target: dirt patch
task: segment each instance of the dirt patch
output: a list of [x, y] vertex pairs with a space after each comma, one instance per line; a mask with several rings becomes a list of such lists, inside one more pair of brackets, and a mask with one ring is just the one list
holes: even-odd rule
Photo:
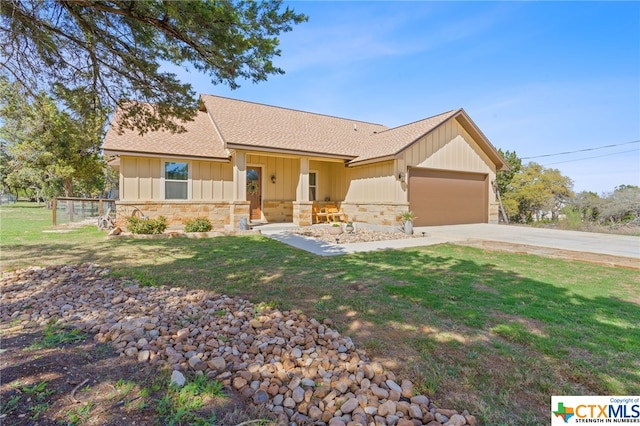
[[[6, 328], [1, 329], [2, 339], [2, 351], [0, 359], [0, 424], [15, 425], [48, 425], [71, 424], [100, 425], [145, 425], [166, 424], [171, 414], [162, 406], [169, 383], [169, 374], [148, 364], [142, 364], [133, 359], [119, 356], [110, 345], [94, 343], [91, 335], [73, 344], [64, 344], [54, 348], [40, 348], [44, 336], [43, 329]], [[220, 419], [218, 424], [235, 424], [254, 418], [266, 418], [266, 412], [258, 408], [246, 406], [241, 398], [227, 390], [227, 396], [208, 400], [196, 411], [200, 417]]]
[[471, 285], [473, 288], [479, 291], [487, 292], [493, 294], [499, 294], [499, 292], [495, 289], [480, 283], [474, 282]]
[[541, 247], [519, 244], [501, 242], [480, 240], [465, 240], [467, 241], [456, 242], [455, 244], [492, 250], [526, 254], [534, 254], [540, 256], [580, 261], [602, 265], [635, 269], [640, 269], [640, 264], [637, 259], [617, 256], [557, 249], [545, 247]]
[[[103, 344], [93, 344], [89, 338], [75, 344], [64, 345], [54, 348], [37, 348], [43, 337], [42, 329], [19, 333], [15, 330], [3, 331], [3, 345], [4, 351], [0, 365], [2, 372], [0, 391], [4, 421], [13, 425], [44, 424], [73, 423], [75, 418], [90, 414], [93, 424], [147, 424], [144, 419], [153, 417], [136, 391], [122, 396], [115, 386], [119, 379], [126, 379], [136, 383], [145, 383], [157, 373], [145, 365], [140, 365], [119, 357], [111, 347]], [[132, 404], [137, 397], [138, 404]]]

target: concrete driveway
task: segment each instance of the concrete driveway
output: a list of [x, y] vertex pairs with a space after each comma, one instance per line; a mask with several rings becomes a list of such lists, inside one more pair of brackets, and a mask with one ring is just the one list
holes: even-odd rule
[[414, 228], [414, 232], [419, 235], [424, 232], [424, 238], [415, 238], [344, 244], [331, 244], [309, 237], [293, 234], [288, 231], [298, 227], [288, 224], [270, 224], [259, 227], [262, 234], [283, 243], [323, 256], [334, 256], [354, 253], [388, 249], [398, 249], [446, 243], [450, 243], [504, 251], [526, 253], [640, 269], [640, 237], [559, 230], [510, 225], [476, 224], [421, 227]]
[[414, 229], [416, 233], [424, 232], [429, 236], [455, 243], [470, 242], [492, 242], [559, 250], [627, 258], [640, 267], [640, 237], [609, 234], [569, 231], [511, 225], [479, 224], [468, 224], [464, 225], [455, 225], [420, 227]]

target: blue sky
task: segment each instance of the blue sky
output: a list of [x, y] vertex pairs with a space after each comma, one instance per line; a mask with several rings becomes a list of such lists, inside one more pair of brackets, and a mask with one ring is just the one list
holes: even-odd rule
[[290, 7], [309, 16], [310, 21], [281, 36], [282, 55], [274, 62], [287, 72], [256, 85], [246, 80], [237, 90], [211, 84], [206, 76], [192, 73], [182, 75], [199, 92], [396, 126], [462, 107], [497, 148], [514, 151], [522, 158], [613, 145], [620, 146], [567, 155], [538, 158], [531, 160], [558, 169], [573, 180], [575, 191], [610, 192], [619, 184], [640, 185], [640, 142], [640, 110], [640, 2], [608, 2], [286, 2]]

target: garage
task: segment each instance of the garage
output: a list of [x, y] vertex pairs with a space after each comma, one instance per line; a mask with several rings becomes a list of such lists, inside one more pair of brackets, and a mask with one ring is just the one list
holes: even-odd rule
[[416, 215], [414, 226], [426, 226], [477, 223], [488, 223], [488, 191], [487, 174], [415, 168], [409, 170], [409, 198], [410, 208]]

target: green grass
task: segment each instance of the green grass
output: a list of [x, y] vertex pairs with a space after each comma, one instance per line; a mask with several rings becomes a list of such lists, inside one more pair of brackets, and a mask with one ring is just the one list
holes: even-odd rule
[[29, 346], [29, 350], [35, 350], [59, 347], [61, 345], [74, 343], [82, 341], [86, 339], [87, 335], [78, 329], [65, 329], [64, 325], [56, 321], [51, 321], [44, 328], [42, 340], [35, 342]]
[[0, 400], [0, 415], [8, 415], [14, 411], [18, 408], [21, 397], [20, 395], [14, 395], [5, 400]]
[[187, 381], [183, 387], [178, 387], [174, 385], [169, 385], [166, 393], [157, 401], [156, 408], [156, 413], [162, 424], [173, 425], [183, 424], [198, 425], [205, 425], [216, 424], [216, 419], [214, 415], [210, 413], [203, 413], [199, 412], [208, 402], [214, 398], [224, 396], [222, 385], [218, 382], [209, 379], [205, 376], [195, 376]]
[[94, 405], [91, 401], [90, 401], [66, 413], [66, 419], [70, 425], [77, 425], [84, 424], [90, 419]]
[[[445, 408], [468, 409], [486, 424], [547, 424], [551, 395], [611, 394], [636, 395], [640, 393], [640, 274], [634, 270], [519, 254], [505, 253], [448, 245], [393, 251], [370, 252], [324, 259], [259, 236], [152, 240], [108, 239], [92, 227], [66, 234], [19, 234], [15, 229], [27, 210], [17, 215], [12, 207], [1, 206], [0, 217], [2, 221], [3, 267], [11, 269], [33, 265], [92, 262], [110, 267], [115, 275], [134, 278], [146, 285], [163, 285], [207, 289], [287, 310], [293, 308], [320, 319], [332, 318], [340, 332], [348, 335], [399, 376], [413, 379], [417, 388]], [[177, 411], [166, 408], [171, 418]], [[171, 408], [173, 398], [164, 405]]]
[[54, 393], [54, 390], [48, 388], [48, 384], [45, 380], [32, 386], [22, 386], [21, 390], [35, 403], [29, 408], [30, 416], [30, 420], [36, 420], [45, 412], [50, 408], [50, 403], [45, 399]]

